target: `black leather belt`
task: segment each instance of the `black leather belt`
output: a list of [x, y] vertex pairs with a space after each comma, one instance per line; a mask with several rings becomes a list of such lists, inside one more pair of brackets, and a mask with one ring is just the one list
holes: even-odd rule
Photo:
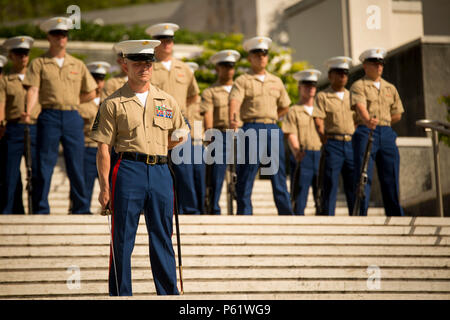
[[123, 159], [135, 161], [143, 162], [150, 165], [163, 164], [167, 164], [168, 162], [168, 156], [152, 155], [142, 154], [138, 153], [128, 152], [121, 152], [120, 154], [120, 158]]

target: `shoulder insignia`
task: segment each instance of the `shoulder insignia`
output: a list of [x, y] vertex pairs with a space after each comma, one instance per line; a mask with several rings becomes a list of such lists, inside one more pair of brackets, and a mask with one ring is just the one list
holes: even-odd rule
[[100, 110], [98, 110], [96, 116], [96, 117], [93, 124], [91, 131], [97, 131], [98, 129], [98, 127], [100, 119]]

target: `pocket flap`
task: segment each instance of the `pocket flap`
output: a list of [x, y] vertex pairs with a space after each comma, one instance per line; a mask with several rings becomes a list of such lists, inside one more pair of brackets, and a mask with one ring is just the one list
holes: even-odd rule
[[165, 130], [169, 130], [169, 129], [173, 128], [173, 124], [171, 120], [166, 118], [155, 116], [154, 119], [154, 124], [159, 127]]
[[138, 127], [141, 123], [141, 121], [135, 117], [128, 117], [127, 119], [128, 123], [128, 127], [130, 131], [131, 131]]

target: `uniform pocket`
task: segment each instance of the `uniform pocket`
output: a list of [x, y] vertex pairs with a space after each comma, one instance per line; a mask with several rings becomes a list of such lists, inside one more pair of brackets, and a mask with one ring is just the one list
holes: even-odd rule
[[301, 128], [305, 128], [305, 131], [308, 126], [309, 126], [310, 122], [310, 121], [309, 117], [304, 116], [300, 116], [299, 118], [298, 116], [298, 126]]
[[269, 95], [275, 98], [276, 99], [278, 99], [279, 98], [281, 94], [279, 89], [270, 89], [269, 91]]
[[81, 74], [79, 72], [73, 71], [69, 71], [67, 75], [67, 79], [73, 81], [79, 81], [81, 78]]
[[164, 130], [169, 130], [173, 128], [173, 124], [171, 120], [166, 118], [155, 116], [154, 119], [154, 124]]
[[128, 130], [131, 131], [132, 131], [137, 128], [137, 127], [141, 125], [141, 120], [139, 119], [135, 116], [128, 116], [127, 119]]
[[342, 112], [335, 107], [328, 105], [326, 105], [325, 109], [327, 117], [328, 118], [332, 119], [333, 124], [334, 123], [339, 122], [340, 118], [340, 112]]
[[167, 146], [168, 142], [169, 134], [169, 130], [173, 128], [173, 126], [172, 121], [168, 119], [155, 116], [154, 119], [154, 124], [156, 128], [153, 128], [153, 134], [155, 141], [159, 144], [163, 146]]
[[387, 90], [383, 95], [383, 99], [385, 104], [389, 106], [392, 106], [394, 103], [394, 94], [389, 90]]
[[180, 84], [187, 84], [189, 80], [187, 76], [183, 74], [177, 74], [176, 78], [176, 82]]

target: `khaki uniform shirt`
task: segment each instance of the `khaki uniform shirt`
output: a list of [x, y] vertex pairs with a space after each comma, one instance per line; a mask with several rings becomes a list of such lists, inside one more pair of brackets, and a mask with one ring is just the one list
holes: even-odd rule
[[[23, 86], [18, 74], [9, 74], [3, 76], [0, 80], [0, 102], [5, 103], [5, 120], [16, 120], [21, 117], [21, 113], [25, 111], [26, 100], [27, 90]], [[41, 110], [41, 106], [37, 102], [31, 111], [31, 123], [35, 124]], [[24, 123], [23, 121], [19, 121], [19, 123]]]
[[[228, 106], [229, 98], [229, 92], [220, 83], [216, 82], [210, 87], [204, 90], [202, 94], [202, 99], [200, 107], [200, 112], [205, 113], [211, 111], [213, 112], [213, 127], [219, 129], [223, 130], [229, 128], [229, 104]], [[237, 118], [239, 119], [239, 115]], [[238, 125], [241, 126], [242, 124]]]
[[97, 85], [95, 81], [85, 65], [82, 61], [66, 53], [62, 68], [60, 68], [54, 59], [47, 53], [33, 60], [28, 69], [23, 84], [26, 86], [34, 86], [39, 88], [39, 101], [43, 108], [47, 108], [65, 110], [72, 110], [80, 105], [80, 93], [87, 93], [96, 89]]
[[303, 105], [293, 105], [289, 110], [283, 121], [282, 128], [283, 132], [287, 134], [295, 134], [298, 138], [300, 146], [305, 150], [312, 150], [317, 151], [321, 149], [321, 143], [320, 138], [316, 129], [314, 119], [305, 109]]
[[200, 111], [200, 101], [196, 101], [188, 106], [187, 111], [187, 119], [191, 127], [190, 131], [192, 139], [192, 143], [196, 142], [196, 144], [198, 144], [202, 143], [203, 135], [203, 131], [205, 130], [195, 130], [195, 122], [200, 120], [201, 124], [202, 125], [198, 127], [204, 129], [204, 124], [203, 122], [204, 118]]
[[89, 137], [91, 129], [97, 114], [99, 107], [94, 100], [88, 101], [90, 102], [80, 104], [79, 111], [80, 115], [83, 119], [84, 120], [84, 124], [85, 146], [88, 147], [97, 147], [97, 143]]
[[183, 115], [187, 117], [187, 109], [186, 102], [187, 98], [192, 97], [199, 94], [200, 91], [194, 75], [188, 65], [183, 62], [173, 58], [170, 70], [167, 70], [161, 62], [155, 62], [153, 65], [153, 71], [151, 79], [151, 83], [174, 97], [181, 109]]
[[126, 75], [118, 75], [116, 76], [111, 78], [106, 81], [103, 89], [101, 93], [101, 97], [103, 101], [105, 99], [108, 97], [113, 94], [113, 93], [124, 85], [128, 80], [128, 76]]
[[[91, 131], [90, 138], [98, 142], [104, 143], [114, 147], [116, 152], [135, 152], [152, 155], [160, 155], [165, 156], [168, 152], [168, 140], [175, 129], [184, 129], [187, 135], [188, 128], [184, 120], [179, 107], [175, 99], [163, 91], [151, 85], [149, 91], [145, 107], [142, 106], [139, 100], [127, 83], [122, 88], [118, 90], [101, 104]], [[177, 136], [181, 138], [183, 134]]]
[[[356, 103], [360, 103], [366, 105], [368, 111], [371, 118], [375, 116], [379, 121], [379, 125], [384, 126], [391, 126], [391, 115], [404, 113], [404, 109], [396, 87], [383, 79], [380, 82], [380, 90], [378, 90], [373, 81], [365, 76], [353, 84], [350, 90], [351, 94], [351, 104], [353, 110]], [[356, 115], [356, 125], [364, 124], [359, 115]]]
[[350, 103], [350, 95], [349, 91], [345, 89], [343, 101], [339, 98], [331, 87], [329, 87], [317, 94], [314, 102], [313, 117], [317, 118], [324, 119], [325, 134], [346, 134], [351, 135], [355, 132], [354, 119], [354, 112], [351, 108]]
[[261, 82], [251, 70], [250, 72], [239, 76], [235, 81], [229, 96], [229, 100], [234, 99], [242, 103], [240, 110], [240, 116], [243, 122], [258, 121], [278, 121], [278, 116], [277, 109], [280, 108], [288, 107], [291, 102], [287, 92], [280, 78], [267, 72], [263, 83]]

